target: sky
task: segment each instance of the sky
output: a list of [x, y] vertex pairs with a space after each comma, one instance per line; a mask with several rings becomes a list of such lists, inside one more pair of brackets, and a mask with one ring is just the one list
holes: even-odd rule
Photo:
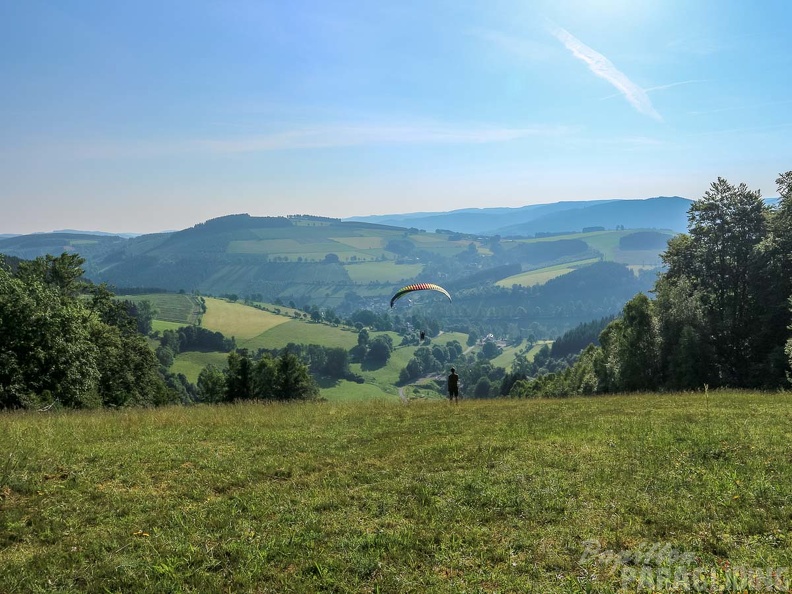
[[645, 198], [662, 195], [698, 199], [719, 176], [775, 197], [777, 174], [792, 169], [792, 2], [765, 0], [402, 0], [395, 2], [328, 0], [0, 0], [0, 232], [17, 234], [65, 229], [144, 233], [185, 228], [214, 217], [237, 213], [265, 216], [305, 214], [339, 217], [491, 207], [512, 207], [569, 200]]

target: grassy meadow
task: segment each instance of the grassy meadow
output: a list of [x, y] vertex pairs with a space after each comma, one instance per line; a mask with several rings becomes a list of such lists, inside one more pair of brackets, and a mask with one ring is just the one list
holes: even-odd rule
[[680, 576], [698, 575], [724, 591], [737, 591], [749, 567], [764, 572], [792, 566], [792, 468], [789, 451], [792, 394], [721, 392], [708, 394], [640, 395], [565, 400], [428, 402], [383, 401], [301, 404], [252, 404], [135, 410], [0, 414], [0, 591], [11, 592], [598, 592], [637, 591], [631, 577], [642, 564], [646, 580], [678, 570]]
[[289, 317], [264, 311], [239, 303], [231, 302], [221, 299], [206, 297], [205, 301], [207, 310], [202, 319], [202, 326], [209, 330], [220, 332], [227, 337], [235, 337], [239, 343], [254, 338], [263, 333], [282, 324], [289, 322]]

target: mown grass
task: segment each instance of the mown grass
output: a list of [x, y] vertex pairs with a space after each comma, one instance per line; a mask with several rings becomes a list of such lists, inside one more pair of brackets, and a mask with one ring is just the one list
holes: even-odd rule
[[543, 284], [548, 281], [573, 271], [579, 268], [598, 262], [599, 260], [595, 258], [591, 258], [569, 263], [560, 264], [521, 273], [501, 279], [495, 283], [499, 287], [510, 288], [514, 285], [519, 285], [528, 287]]
[[227, 337], [235, 337], [238, 343], [255, 337], [273, 328], [290, 321], [288, 317], [264, 311], [242, 304], [214, 298], [205, 298], [207, 310], [203, 317], [202, 324], [205, 329], [221, 332]]
[[603, 555], [581, 559], [594, 546], [622, 553], [666, 545], [727, 580], [730, 567], [789, 567], [792, 563], [792, 469], [789, 448], [792, 396], [725, 392], [712, 394], [644, 395], [586, 399], [517, 401], [414, 402], [406, 406], [389, 402], [227, 406], [41, 414], [0, 414], [0, 588], [4, 592], [616, 592], [620, 585], [619, 567], [605, 564]]

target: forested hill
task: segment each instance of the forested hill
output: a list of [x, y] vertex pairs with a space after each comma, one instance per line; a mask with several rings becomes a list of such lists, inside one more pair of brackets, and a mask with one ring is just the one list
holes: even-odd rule
[[533, 205], [517, 208], [499, 208], [465, 209], [447, 212], [401, 214], [353, 217], [348, 220], [421, 228], [427, 230], [446, 229], [459, 232], [492, 235], [523, 235], [532, 236], [537, 233], [581, 232], [585, 228], [596, 226], [612, 229], [621, 226], [625, 228], [656, 228], [682, 232], [686, 227], [686, 214], [692, 200], [674, 196], [634, 200], [602, 200], [567, 202]]

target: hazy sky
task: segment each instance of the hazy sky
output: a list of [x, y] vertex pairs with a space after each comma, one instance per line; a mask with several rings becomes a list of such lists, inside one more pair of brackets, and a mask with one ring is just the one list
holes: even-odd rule
[[22, 233], [67, 228], [128, 232], [180, 229], [222, 214], [281, 215], [299, 213], [339, 216], [521, 205], [569, 200], [679, 195], [697, 199], [719, 175], [774, 196], [777, 173], [792, 169], [792, 1], [607, 0], [400, 0], [395, 2], [372, 0], [154, 0], [0, 0], [0, 233]]

